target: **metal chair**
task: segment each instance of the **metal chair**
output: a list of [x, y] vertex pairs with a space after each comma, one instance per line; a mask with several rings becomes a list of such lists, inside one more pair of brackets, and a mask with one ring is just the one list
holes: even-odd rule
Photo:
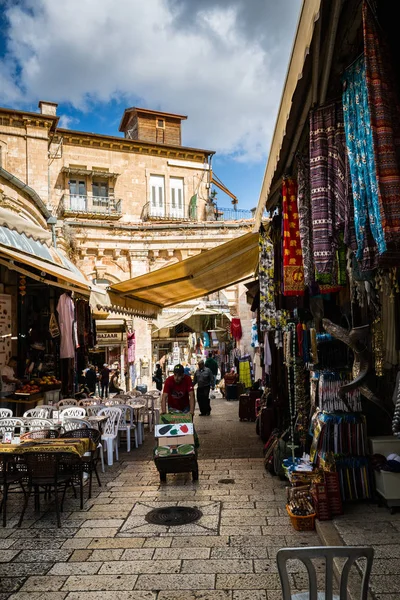
[[60, 411], [61, 408], [64, 408], [72, 406], [76, 406], [78, 405], [78, 401], [75, 399], [69, 398], [67, 398], [62, 400], [57, 403], [57, 407]]
[[[61, 528], [60, 513], [60, 509], [62, 513], [64, 499], [67, 487], [71, 483], [76, 472], [76, 466], [80, 459], [74, 454], [66, 452], [28, 452], [23, 455], [23, 459], [27, 468], [28, 484], [28, 491], [26, 495], [24, 504], [18, 524], [18, 528], [21, 526], [31, 493], [33, 488], [35, 497], [35, 509], [39, 510], [39, 500], [40, 488], [44, 488], [44, 493], [46, 496], [53, 487], [54, 493], [57, 520], [57, 525]], [[63, 493], [60, 504], [58, 493], [61, 489]]]
[[90, 438], [96, 445], [96, 450], [85, 453], [81, 459], [81, 464], [83, 472], [89, 473], [89, 489], [88, 498], [91, 499], [92, 485], [92, 474], [95, 473], [99, 487], [102, 485], [97, 471], [98, 453], [100, 452], [104, 473], [104, 461], [102, 445], [100, 441], [101, 435], [99, 431], [94, 429], [88, 429], [76, 429], [70, 432], [65, 433], [61, 435], [61, 438], [71, 437], [80, 439], [85, 438]]
[[[282, 587], [283, 600], [348, 600], [347, 592], [349, 573], [356, 561], [362, 558], [367, 559], [361, 587], [360, 600], [367, 600], [369, 579], [371, 573], [374, 551], [372, 547], [348, 547], [344, 546], [334, 547], [325, 547], [306, 547], [280, 549], [277, 554], [277, 565]], [[287, 560], [300, 560], [307, 568], [309, 583], [309, 590], [305, 592], [291, 593], [287, 564]], [[313, 559], [325, 559], [325, 592], [317, 592], [317, 576], [315, 566], [312, 562]], [[333, 563], [335, 558], [346, 559], [342, 568], [339, 589], [339, 595], [333, 593]]]
[[19, 427], [22, 434], [26, 428], [25, 421], [20, 418], [11, 417], [5, 418], [0, 419], [0, 435], [2, 435], [6, 432], [10, 432], [15, 433], [15, 428]]
[[0, 409], [0, 419], [7, 418], [12, 418], [13, 416], [13, 412], [11, 409], [1, 408]]
[[122, 432], [126, 432], [127, 444], [127, 452], [131, 452], [131, 429], [135, 430], [134, 431], [135, 437], [135, 447], [138, 448], [138, 437], [136, 425], [135, 426], [134, 411], [130, 405], [122, 404], [117, 407], [121, 410], [121, 416], [118, 425], [118, 435]]
[[107, 453], [107, 464], [111, 467], [113, 464], [113, 453], [115, 449], [116, 460], [119, 460], [118, 447], [118, 426], [122, 412], [120, 408], [114, 407], [105, 407], [97, 414], [108, 416], [107, 420], [104, 425], [101, 439], [105, 445]]
[[23, 418], [50, 418], [53, 409], [49, 406], [39, 406], [28, 410], [23, 414]]
[[59, 415], [60, 419], [62, 422], [67, 418], [84, 418], [86, 415], [86, 409], [82, 407], [74, 406], [70, 406], [63, 409], [62, 409]]
[[15, 457], [11, 455], [3, 453], [4, 454], [0, 454], [0, 486], [2, 489], [2, 500], [0, 504], [0, 510], [2, 510], [3, 518], [3, 527], [6, 527], [7, 511], [7, 504], [9, 491], [10, 487], [16, 485], [20, 486], [24, 495], [26, 494], [23, 482], [24, 478], [26, 478], [25, 466], [23, 463], [17, 464], [15, 461]]
[[29, 440], [50, 439], [55, 439], [59, 437], [59, 432], [54, 429], [45, 429], [43, 430], [35, 430], [29, 431], [20, 436], [22, 440]]
[[37, 430], [50, 429], [54, 427], [53, 422], [48, 419], [42, 418], [38, 418], [34, 417], [32, 418], [24, 418], [23, 421], [24, 421], [26, 430], [29, 431]]

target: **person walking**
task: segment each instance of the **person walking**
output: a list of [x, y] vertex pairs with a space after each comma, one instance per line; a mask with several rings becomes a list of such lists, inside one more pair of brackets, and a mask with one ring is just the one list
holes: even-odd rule
[[109, 387], [110, 377], [110, 370], [107, 364], [105, 363], [102, 368], [100, 376], [101, 390], [101, 398], [108, 398]]
[[[212, 390], [216, 384], [218, 375], [219, 367], [217, 362], [214, 357], [214, 354], [211, 350], [208, 354], [208, 358], [205, 362], [205, 366], [210, 369], [214, 376], [214, 386], [212, 386]], [[210, 396], [211, 400], [215, 398], [215, 395], [211, 394]]]
[[197, 385], [197, 400], [200, 412], [200, 416], [209, 416], [211, 412], [210, 399], [210, 388], [215, 386], [215, 378], [212, 372], [205, 364], [203, 360], [198, 361], [198, 368], [195, 373], [193, 381], [193, 385]]
[[166, 413], [168, 403], [168, 412], [190, 412], [192, 416], [194, 415], [195, 403], [193, 387], [193, 383], [191, 377], [184, 374], [184, 367], [180, 364], [174, 366], [173, 375], [165, 380], [163, 392], [161, 400], [161, 412]]
[[157, 390], [162, 391], [162, 374], [163, 376], [162, 370], [159, 363], [158, 364], [157, 362], [155, 371], [153, 377], [153, 382], [155, 382]]
[[86, 384], [91, 394], [95, 394], [96, 392], [97, 375], [95, 369], [94, 365], [89, 365], [89, 367], [87, 371], [85, 376]]

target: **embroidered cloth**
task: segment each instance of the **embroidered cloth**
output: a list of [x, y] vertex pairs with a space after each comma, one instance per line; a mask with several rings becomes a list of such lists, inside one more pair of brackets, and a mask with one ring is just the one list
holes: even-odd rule
[[285, 296], [299, 296], [304, 295], [304, 274], [302, 254], [299, 226], [299, 217], [297, 205], [297, 184], [295, 180], [291, 178], [287, 178], [283, 180], [282, 192], [283, 198], [283, 285], [283, 292]]

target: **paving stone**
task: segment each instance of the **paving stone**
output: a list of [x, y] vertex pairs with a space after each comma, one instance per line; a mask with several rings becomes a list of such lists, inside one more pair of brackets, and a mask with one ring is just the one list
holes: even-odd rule
[[165, 574], [161, 575], [139, 575], [135, 588], [135, 589], [152, 590], [196, 590], [207, 589], [205, 590], [215, 589], [215, 575], [207, 574], [188, 574], [184, 575], [180, 574]]
[[[398, 576], [400, 582], [400, 559], [374, 559], [372, 569], [372, 574], [374, 575], [378, 574]], [[400, 590], [400, 584], [399, 587]]]
[[207, 560], [198, 560], [194, 561], [190, 560], [183, 560], [181, 572], [185, 573], [253, 573], [253, 564], [252, 560], [240, 559], [221, 560], [213, 559], [209, 559]]
[[186, 590], [177, 592], [173, 591], [160, 591], [158, 595], [157, 600], [232, 600], [232, 592], [229, 590], [210, 590], [190, 591]]
[[21, 551], [17, 549], [13, 550], [9, 549], [7, 550], [0, 550], [0, 563], [6, 563], [14, 559], [16, 555]]
[[[23, 591], [14, 593], [10, 597], [9, 595], [9, 600], [43, 600], [43, 592], [21, 592]], [[49, 600], [64, 600], [67, 595], [65, 592], [52, 592], [51, 595], [46, 595]]]
[[391, 575], [371, 575], [370, 582], [370, 587], [373, 593], [389, 593], [393, 594], [395, 593], [399, 594], [399, 577]]
[[[116, 560], [120, 560], [121, 556], [123, 555], [124, 551], [123, 549], [105, 549], [103, 550], [89, 550], [90, 556], [86, 560], [90, 561], [99, 562], [109, 561]], [[143, 552], [143, 550], [134, 550], [134, 552]]]
[[260, 516], [256, 514], [247, 516], [225, 516], [223, 512], [221, 515], [221, 527], [232, 527], [236, 526], [240, 527], [257, 525], [266, 526], [267, 524], [267, 520], [266, 516]]
[[232, 600], [267, 600], [267, 594], [265, 590], [237, 590], [233, 591], [233, 595]]
[[111, 538], [115, 536], [118, 532], [118, 528], [105, 528], [81, 527], [77, 532], [75, 536], [77, 538], [95, 538], [96, 536], [101, 537], [107, 537]]
[[124, 548], [122, 549], [131, 548], [141, 548], [145, 542], [145, 538], [141, 538], [132, 538], [128, 539], [120, 538], [96, 538], [89, 541], [88, 548], [101, 549]]
[[110, 574], [115, 575], [120, 575], [126, 573], [142, 574], [163, 573], [179, 573], [181, 569], [181, 560], [162, 560], [158, 561], [152, 560], [142, 560], [128, 561], [121, 561], [105, 562], [98, 573], [101, 575], [106, 575]]
[[21, 562], [25, 563], [34, 562], [48, 562], [67, 561], [73, 551], [66, 549], [54, 549], [56, 550], [48, 549], [38, 549], [36, 550], [22, 550], [19, 554], [15, 559], [16, 562]]
[[227, 509], [224, 502], [221, 513], [221, 517], [225, 518], [228, 517], [236, 518], [260, 516], [265, 518], [270, 517], [271, 522], [275, 523], [277, 518], [277, 514], [278, 514], [276, 509], [258, 508], [239, 508], [239, 504], [236, 509]]
[[166, 548], [171, 546], [172, 542], [172, 538], [148, 538], [144, 543], [143, 547], [148, 548]]
[[392, 559], [396, 558], [400, 558], [400, 544], [389, 544], [387, 545], [375, 545], [374, 548], [375, 552], [374, 556], [374, 560], [382, 558]]
[[[118, 591], [118, 600], [156, 600], [157, 594], [156, 592], [146, 591]], [[82, 596], [81, 592], [71, 592], [66, 596], [67, 600], [82, 600]], [[101, 600], [115, 600], [115, 592], [104, 592], [104, 590], [101, 594]], [[99, 596], [98, 592], [85, 592], [85, 600], [99, 600]]]
[[253, 525], [254, 526], [220, 526], [220, 534], [228, 536], [258, 536], [262, 534], [261, 526], [257, 526]]
[[22, 577], [35, 574], [40, 575], [46, 574], [51, 567], [52, 567], [52, 563], [24, 563], [13, 562], [9, 563], [0, 563], [0, 579], [4, 577]]
[[69, 557], [70, 562], [80, 562], [89, 560], [91, 556], [93, 551], [88, 549], [77, 549], [79, 550], [74, 550], [73, 554]]
[[83, 592], [90, 591], [104, 591], [113, 590], [115, 591], [124, 590], [128, 591], [133, 589], [137, 580], [137, 575], [85, 575], [81, 576], [72, 576], [68, 577], [62, 588], [62, 591], [79, 591]]
[[21, 591], [32, 592], [40, 592], [55, 591], [59, 591], [65, 582], [67, 578], [58, 576], [34, 576], [28, 578], [21, 589]]
[[52, 575], [61, 575], [59, 576], [67, 575], [65, 576], [74, 575], [92, 575], [97, 573], [102, 565], [102, 562], [74, 562], [70, 562], [56, 563], [47, 574]]
[[208, 559], [210, 556], [211, 548], [198, 548], [194, 547], [189, 550], [186, 548], [156, 548], [153, 559], [155, 560], [178, 559], [180, 560], [187, 559], [193, 560], [198, 559]]
[[250, 590], [253, 589], [257, 590], [270, 589], [280, 589], [280, 582], [277, 574], [238, 574], [232, 573], [230, 574], [217, 574], [216, 581], [216, 589]]
[[285, 545], [284, 540], [282, 536], [274, 536], [270, 535], [260, 536], [262, 535], [255, 536], [235, 535], [230, 536], [230, 546], [243, 546], [247, 547], [252, 546], [275, 546], [280, 545], [281, 547]]
[[88, 547], [91, 541], [91, 539], [86, 539], [72, 538], [68, 540], [67, 540], [63, 543], [61, 547], [64, 549], [84, 549]]
[[0, 539], [0, 548], [1, 550], [10, 548], [14, 543], [15, 545], [16, 541], [15, 539]]
[[89, 519], [82, 524], [83, 529], [87, 527], [93, 528], [114, 528], [118, 529], [123, 525], [124, 521], [123, 519], [105, 518], [102, 516], [98, 518], [100, 519], [94, 518]]
[[266, 547], [249, 547], [240, 546], [236, 547], [211, 548], [211, 558], [214, 559], [259, 559], [267, 559], [269, 555]]

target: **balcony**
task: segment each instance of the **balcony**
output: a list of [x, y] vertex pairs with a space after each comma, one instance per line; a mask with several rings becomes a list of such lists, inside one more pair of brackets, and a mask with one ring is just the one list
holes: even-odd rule
[[216, 207], [216, 219], [214, 220], [221, 221], [231, 221], [246, 220], [250, 220], [254, 219], [254, 212], [250, 210], [245, 210], [233, 208], [224, 208]]
[[87, 195], [82, 195], [64, 194], [61, 199], [58, 210], [59, 216], [74, 217], [81, 217], [95, 219], [119, 219], [122, 215], [122, 200], [111, 197], [106, 197]]
[[169, 203], [163, 203], [161, 206], [153, 204], [149, 202], [144, 205], [141, 217], [143, 221], [197, 221], [197, 206], [188, 206], [184, 204], [181, 205]]

